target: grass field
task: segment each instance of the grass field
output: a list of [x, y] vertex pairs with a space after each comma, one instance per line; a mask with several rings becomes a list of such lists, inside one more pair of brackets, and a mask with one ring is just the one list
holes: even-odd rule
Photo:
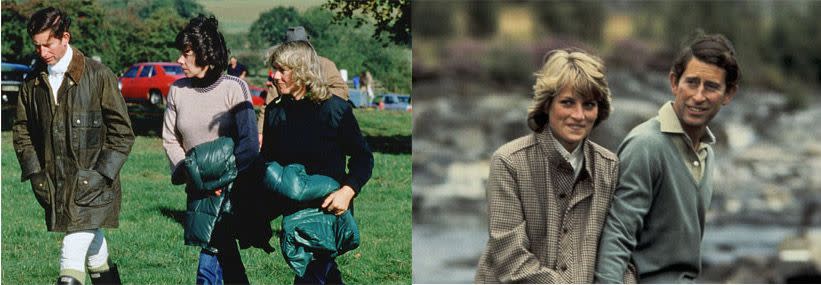
[[228, 34], [248, 32], [253, 22], [258, 19], [260, 14], [273, 8], [281, 6], [288, 7], [293, 7], [299, 11], [303, 11], [309, 8], [320, 5], [326, 2], [325, 0], [237, 0], [230, 1], [217, 0], [198, 0], [197, 2], [203, 5], [209, 11], [213, 13], [219, 21], [221, 29]]
[[[199, 248], [183, 245], [182, 227], [178, 220], [185, 208], [185, 195], [182, 186], [171, 186], [166, 159], [159, 138], [139, 136], [121, 173], [123, 201], [119, 228], [105, 231], [113, 261], [119, 265], [123, 282], [127, 284], [194, 284]], [[409, 284], [411, 280], [411, 155], [410, 151], [411, 113], [380, 112], [371, 110], [357, 110], [356, 115], [368, 140], [375, 142], [375, 166], [373, 176], [356, 201], [356, 217], [361, 235], [361, 246], [337, 259], [345, 281], [352, 284]], [[53, 284], [59, 271], [59, 253], [62, 233], [50, 233], [45, 230], [42, 210], [36, 202], [28, 182], [19, 183], [19, 167], [12, 145], [10, 132], [3, 132], [2, 137], [2, 248], [2, 284]], [[285, 263], [278, 248], [279, 239], [275, 237], [270, 242], [278, 250], [270, 254], [258, 249], [244, 249], [241, 254], [252, 284], [292, 284], [294, 274]], [[279, 229], [279, 219], [273, 223], [275, 230]], [[402, 147], [386, 147], [396, 142]]]

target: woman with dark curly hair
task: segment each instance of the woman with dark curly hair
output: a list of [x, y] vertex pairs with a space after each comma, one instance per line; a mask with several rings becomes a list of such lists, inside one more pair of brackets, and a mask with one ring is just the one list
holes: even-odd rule
[[[371, 151], [363, 137], [351, 106], [347, 101], [329, 92], [327, 83], [323, 81], [318, 57], [312, 46], [307, 41], [293, 41], [274, 46], [269, 62], [274, 70], [275, 85], [281, 95], [266, 106], [265, 121], [263, 125], [263, 145], [261, 153], [265, 161], [275, 161], [282, 165], [302, 164], [309, 175], [324, 175], [332, 178], [342, 185], [339, 189], [311, 205], [338, 216], [349, 210], [353, 213], [353, 199], [361, 193], [362, 188], [371, 176], [374, 163]], [[294, 284], [342, 284], [341, 274], [333, 257], [319, 257], [310, 261], [304, 275], [295, 277]]]
[[[202, 246], [197, 273], [197, 284], [249, 284], [233, 232], [229, 232], [230, 217], [227, 212], [232, 198], [228, 194], [238, 189], [217, 189], [208, 193], [197, 189], [190, 179], [185, 166], [181, 167], [188, 151], [200, 144], [213, 141], [220, 137], [229, 137], [233, 139], [236, 165], [240, 177], [244, 176], [258, 155], [259, 146], [255, 116], [248, 87], [244, 81], [236, 77], [223, 74], [227, 67], [228, 53], [223, 36], [218, 31], [218, 22], [212, 15], [209, 19], [201, 15], [192, 20], [176, 37], [176, 47], [182, 53], [177, 61], [182, 67], [186, 77], [176, 81], [171, 87], [167, 99], [163, 130], [163, 146], [169, 159], [173, 184], [186, 184], [187, 202], [188, 208], [184, 224], [186, 245]], [[202, 213], [212, 204], [218, 205], [216, 213]]]

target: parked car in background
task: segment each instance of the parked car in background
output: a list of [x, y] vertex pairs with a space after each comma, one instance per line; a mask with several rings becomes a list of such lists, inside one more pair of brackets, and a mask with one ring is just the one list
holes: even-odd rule
[[252, 95], [252, 103], [254, 107], [258, 107], [261, 108], [265, 103], [265, 99], [267, 96], [268, 90], [265, 88], [259, 87], [254, 85], [248, 84], [250, 91]]
[[16, 110], [18, 97], [21, 86], [30, 69], [27, 65], [8, 63], [2, 62], [2, 82], [0, 83], [2, 90], [2, 115], [1, 113], [2, 119], [1, 126], [2, 130], [9, 130], [16, 116]]
[[161, 107], [164, 103], [171, 85], [175, 80], [185, 77], [182, 68], [179, 64], [170, 62], [145, 62], [132, 65], [119, 79], [119, 87], [126, 102], [131, 103], [136, 103]]
[[366, 93], [362, 92], [358, 89], [349, 87], [348, 91], [349, 97], [349, 103], [356, 108], [366, 107], [370, 107], [373, 103], [368, 100], [369, 99]]
[[376, 107], [380, 109], [389, 110], [412, 111], [411, 99], [410, 95], [404, 95], [398, 94], [388, 93], [386, 94], [377, 96], [376, 101]]

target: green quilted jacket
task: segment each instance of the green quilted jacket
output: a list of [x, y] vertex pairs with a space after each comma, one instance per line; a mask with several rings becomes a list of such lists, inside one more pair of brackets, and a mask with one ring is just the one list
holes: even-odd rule
[[286, 208], [282, 221], [282, 235], [279, 240], [283, 256], [288, 264], [298, 276], [303, 276], [307, 266], [311, 260], [338, 256], [359, 246], [359, 233], [357, 225], [349, 210], [339, 216], [327, 213], [316, 207], [316, 203], [339, 188], [339, 184], [332, 178], [320, 175], [308, 175], [302, 165], [296, 164], [282, 166], [275, 162], [268, 162], [263, 177], [263, 184], [266, 189], [284, 197]]
[[[216, 140], [198, 145], [187, 152], [183, 164], [188, 174], [188, 182], [186, 186], [187, 198], [187, 207], [184, 224], [184, 237], [186, 245], [198, 246], [214, 251], [209, 245], [214, 227], [221, 219], [225, 213], [231, 213], [231, 204], [229, 198], [237, 172], [234, 152], [234, 141], [228, 137], [221, 137]], [[219, 188], [223, 189], [220, 196], [213, 195], [214, 191]]]

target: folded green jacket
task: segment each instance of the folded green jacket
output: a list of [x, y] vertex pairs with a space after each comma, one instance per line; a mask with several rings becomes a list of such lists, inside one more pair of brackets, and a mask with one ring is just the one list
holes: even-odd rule
[[[288, 264], [298, 276], [303, 276], [309, 262], [316, 259], [336, 257], [359, 246], [359, 234], [357, 225], [349, 211], [339, 216], [327, 213], [315, 207], [289, 209], [283, 217], [282, 222], [283, 233], [280, 239], [280, 244], [283, 256]], [[320, 175], [308, 175], [302, 165], [294, 164], [283, 167], [275, 162], [269, 162], [266, 166], [263, 182], [265, 188], [286, 198], [294, 205], [301, 207], [307, 202], [325, 197], [339, 188], [339, 184], [332, 178]]]
[[[188, 174], [189, 181], [186, 186], [187, 198], [187, 207], [184, 224], [184, 232], [185, 244], [198, 246], [215, 251], [209, 244], [214, 227], [224, 213], [230, 211], [231, 206], [228, 198], [231, 191], [232, 185], [237, 176], [237, 169], [233, 153], [234, 147], [233, 139], [226, 137], [221, 137], [216, 140], [200, 144], [188, 151], [183, 162]], [[213, 195], [214, 189], [223, 188], [220, 196]]]

